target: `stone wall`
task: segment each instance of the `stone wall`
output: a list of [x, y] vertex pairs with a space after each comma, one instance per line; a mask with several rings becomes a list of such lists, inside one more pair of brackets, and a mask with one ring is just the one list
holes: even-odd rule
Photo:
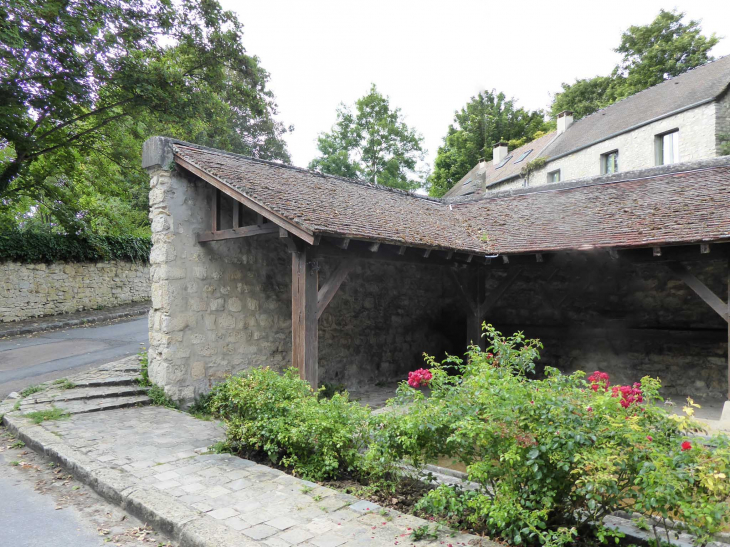
[[113, 262], [87, 263], [23, 264], [15, 262], [0, 263], [0, 321], [12, 322], [31, 318], [125, 304], [148, 300], [150, 294], [149, 265], [120, 261]]
[[[632, 383], [647, 375], [661, 378], [665, 394], [680, 400], [687, 396], [722, 398], [727, 394], [728, 376], [727, 347], [727, 324], [691, 290], [662, 265], [627, 265], [610, 261], [584, 270], [580, 262], [566, 265], [553, 274], [553, 267], [525, 269], [486, 320], [507, 334], [522, 329], [528, 337], [541, 338], [545, 347], [540, 364], [552, 366], [567, 372], [601, 370], [609, 372], [616, 383]], [[721, 261], [704, 264], [688, 264], [694, 274], [720, 296], [727, 292], [727, 265]], [[486, 287], [497, 286], [501, 272], [492, 272], [487, 278]], [[591, 279], [591, 270], [599, 274]]]
[[716, 104], [716, 133], [717, 139], [718, 155], [721, 155], [721, 148], [724, 144], [725, 149], [730, 146], [730, 90], [729, 88]]
[[[260, 236], [198, 244], [194, 234], [210, 229], [213, 189], [208, 183], [159, 169], [152, 173], [151, 208], [153, 250], [151, 254], [152, 308], [150, 315], [149, 371], [152, 381], [161, 385], [174, 398], [188, 403], [227, 375], [260, 365], [280, 370], [291, 365], [291, 255], [279, 238]], [[367, 383], [403, 378], [408, 371], [423, 364], [422, 353], [460, 350], [448, 336], [449, 313], [453, 313], [450, 282], [440, 269], [369, 262], [358, 265], [349, 275], [319, 321], [319, 382], [343, 383], [352, 389]], [[229, 227], [232, 200], [224, 195], [221, 203], [223, 228]], [[336, 261], [319, 260], [320, 285], [336, 265]], [[457, 333], [459, 341], [464, 338], [463, 326]]]
[[[560, 169], [562, 181], [601, 175], [601, 155], [616, 150], [619, 154], [618, 164], [621, 172], [647, 168], [655, 166], [655, 136], [679, 128], [679, 145], [680, 161], [685, 162], [716, 157], [717, 153], [716, 131], [717, 103], [712, 102], [674, 115], [612, 138], [548, 163], [544, 168], [535, 172], [530, 179], [530, 186], [540, 186], [548, 184], [547, 174]], [[491, 187], [490, 191], [510, 190], [523, 187], [523, 180], [519, 178]]]

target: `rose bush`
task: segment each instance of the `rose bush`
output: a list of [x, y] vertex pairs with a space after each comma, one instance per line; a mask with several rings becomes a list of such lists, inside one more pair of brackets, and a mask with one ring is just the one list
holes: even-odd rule
[[661, 403], [659, 380], [646, 377], [632, 386], [611, 386], [607, 374], [598, 372], [587, 378], [580, 372], [567, 376], [547, 367], [545, 379], [533, 379], [534, 361], [539, 358], [540, 343], [519, 334], [505, 338], [488, 325], [486, 333], [492, 343], [486, 352], [472, 346], [465, 362], [453, 357], [440, 364], [429, 359], [431, 397], [403, 383], [391, 404], [393, 412], [377, 416], [367, 457], [376, 469], [393, 470], [403, 459], [417, 468], [444, 456], [466, 465], [468, 479], [478, 487], [472, 490], [442, 485], [425, 496], [418, 506], [423, 511], [456, 526], [499, 536], [511, 543], [557, 545], [573, 542], [575, 538], [605, 540], [611, 533], [596, 524], [615, 510], [635, 511], [650, 518], [653, 524], [671, 519], [704, 542], [730, 520], [729, 503], [730, 446], [726, 437], [688, 440], [686, 436], [699, 426], [693, 422], [691, 401], [683, 418], [669, 415]]

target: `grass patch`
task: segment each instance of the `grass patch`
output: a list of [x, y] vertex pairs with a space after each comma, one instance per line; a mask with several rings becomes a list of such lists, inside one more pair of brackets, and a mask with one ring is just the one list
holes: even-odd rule
[[21, 440], [17, 440], [17, 441], [11, 444], [10, 447], [12, 449], [18, 449], [23, 448], [25, 447], [25, 443]]
[[151, 385], [148, 390], [147, 393], [151, 400], [153, 405], [161, 406], [174, 409], [178, 409], [178, 404], [174, 401], [167, 395], [162, 387], [155, 385]]
[[54, 409], [32, 412], [27, 414], [24, 416], [30, 419], [36, 424], [39, 424], [45, 421], [52, 421], [66, 418], [70, 415], [59, 408], [52, 408]]
[[20, 392], [21, 397], [25, 398], [32, 394], [40, 392], [47, 388], [45, 387], [47, 386], [39, 385], [30, 385]]
[[138, 357], [141, 367], [140, 376], [137, 380], [140, 386], [145, 387], [153, 386], [149, 378], [148, 365], [149, 365], [147, 352], [143, 349], [138, 353]]
[[64, 390], [69, 389], [76, 387], [76, 384], [75, 384], [67, 379], [66, 378], [62, 378], [62, 379], [55, 380], [53, 383], [54, 386]]
[[20, 462], [18, 461], [13, 461], [9, 462], [9, 465], [14, 466], [19, 466], [20, 464]]

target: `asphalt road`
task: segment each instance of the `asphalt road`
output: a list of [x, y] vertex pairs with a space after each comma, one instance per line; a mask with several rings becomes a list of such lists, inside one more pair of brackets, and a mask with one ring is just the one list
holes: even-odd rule
[[0, 400], [5, 398], [11, 391], [19, 391], [30, 385], [65, 377], [82, 371], [92, 367], [138, 353], [141, 347], [148, 345], [148, 319], [144, 317], [131, 320], [122, 320], [102, 325], [86, 327], [78, 327], [26, 336], [16, 337], [0, 340]]

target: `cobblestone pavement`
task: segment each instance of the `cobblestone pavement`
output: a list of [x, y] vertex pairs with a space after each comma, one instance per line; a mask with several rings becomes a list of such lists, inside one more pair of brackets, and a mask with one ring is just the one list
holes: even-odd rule
[[129, 547], [136, 546], [170, 547], [177, 545], [118, 507], [107, 502], [87, 486], [74, 479], [68, 472], [41, 455], [23, 446], [0, 425], [0, 489], [3, 493], [3, 502], [0, 502], [1, 544], [10, 546], [77, 547], [100, 547], [106, 545]]
[[[76, 386], [65, 390], [51, 383], [45, 389], [22, 400], [7, 399], [0, 407], [0, 412], [16, 417], [41, 408], [61, 408], [73, 414], [63, 419], [43, 422], [39, 427], [25, 425], [24, 434], [37, 437], [43, 450], [57, 451], [72, 461], [74, 466], [89, 468], [92, 474], [102, 472], [115, 476], [111, 484], [121, 485], [109, 498], [152, 500], [157, 507], [169, 507], [171, 511], [184, 514], [179, 520], [185, 526], [195, 519], [204, 519], [207, 529], [225, 530], [224, 539], [202, 545], [242, 545], [322, 547], [400, 545], [411, 544], [410, 533], [427, 522], [289, 475], [278, 470], [230, 455], [209, 453], [211, 446], [225, 438], [222, 424], [197, 419], [183, 412], [156, 406], [136, 406], [112, 409], [96, 408], [97, 402], [121, 397], [118, 390], [129, 389], [129, 380], [139, 373], [139, 365], [132, 357], [68, 379]], [[474, 536], [442, 533], [441, 539], [417, 542], [419, 546], [449, 544], [455, 547], [477, 540]], [[83, 393], [95, 393], [95, 402], [79, 406]], [[372, 400], [379, 400], [392, 391], [390, 387], [369, 395]], [[32, 432], [42, 429], [43, 435]]]

